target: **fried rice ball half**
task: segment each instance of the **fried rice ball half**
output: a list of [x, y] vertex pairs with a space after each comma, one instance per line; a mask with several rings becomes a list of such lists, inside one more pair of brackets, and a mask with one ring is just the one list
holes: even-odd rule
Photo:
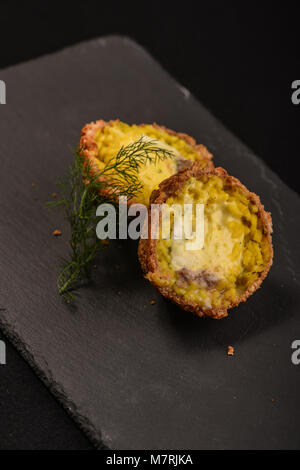
[[[144, 140], [155, 140], [157, 145], [161, 147], [172, 151], [174, 158], [168, 158], [154, 162], [148, 162], [140, 167], [138, 175], [142, 188], [135, 198], [128, 201], [130, 206], [133, 203], [149, 204], [149, 199], [153, 189], [158, 188], [159, 183], [184, 168], [191, 166], [193, 162], [197, 161], [202, 168], [214, 168], [211, 160], [213, 156], [204, 145], [197, 145], [193, 138], [183, 133], [178, 133], [167, 128], [156, 124], [136, 124], [130, 125], [119, 120], [112, 120], [108, 122], [101, 120], [90, 123], [84, 126], [81, 132], [80, 147], [86, 163], [89, 163], [90, 171], [95, 175], [105, 168], [108, 162], [112, 163], [122, 146], [126, 146], [135, 142], [141, 138]], [[112, 178], [116, 176], [112, 174]]]
[[[140, 263], [147, 279], [155, 286], [162, 295], [174, 302], [184, 309], [193, 312], [202, 317], [207, 316], [219, 319], [228, 315], [227, 310], [246, 300], [261, 284], [271, 267], [273, 258], [271, 214], [265, 211], [259, 197], [250, 191], [237, 179], [229, 175], [223, 168], [203, 169], [197, 162], [191, 168], [184, 170], [162, 182], [157, 190], [153, 191], [150, 201], [152, 209], [148, 211], [147, 228], [148, 238], [140, 238], [138, 251]], [[183, 206], [183, 204], [203, 204], [204, 210], [203, 246], [195, 244], [191, 250], [190, 239], [174, 239], [175, 216], [169, 220], [171, 237], [164, 239], [162, 235], [162, 213], [159, 208], [161, 204]], [[151, 234], [151, 220], [157, 227], [157, 238]], [[192, 227], [195, 232], [195, 209], [192, 215]]]

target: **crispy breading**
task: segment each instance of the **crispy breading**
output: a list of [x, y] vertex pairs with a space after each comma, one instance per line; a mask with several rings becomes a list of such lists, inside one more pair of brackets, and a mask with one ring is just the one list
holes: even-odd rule
[[246, 301], [249, 296], [260, 287], [263, 280], [266, 276], [272, 264], [273, 258], [273, 251], [271, 235], [272, 231], [272, 223], [271, 214], [265, 211], [264, 207], [261, 202], [259, 196], [251, 192], [236, 178], [229, 175], [224, 169], [220, 167], [213, 169], [201, 169], [199, 164], [195, 162], [190, 169], [183, 170], [176, 174], [165, 180], [159, 185], [159, 189], [153, 191], [150, 200], [150, 204], [162, 204], [166, 202], [169, 197], [179, 194], [185, 183], [191, 178], [199, 179], [204, 175], [215, 175], [226, 180], [226, 184], [238, 188], [247, 196], [248, 200], [256, 206], [258, 210], [257, 214], [262, 223], [263, 231], [266, 237], [270, 252], [270, 259], [258, 277], [237, 299], [233, 301], [225, 308], [211, 308], [205, 309], [195, 302], [187, 300], [179, 295], [170, 286], [159, 286], [155, 281], [154, 273], [159, 273], [160, 271], [156, 254], [157, 239], [151, 239], [151, 210], [148, 211], [148, 239], [141, 239], [139, 243], [138, 252], [140, 263], [145, 276], [158, 290], [162, 295], [174, 302], [185, 310], [193, 312], [202, 317], [207, 316], [219, 319], [228, 315], [227, 309], [237, 306], [241, 302]]

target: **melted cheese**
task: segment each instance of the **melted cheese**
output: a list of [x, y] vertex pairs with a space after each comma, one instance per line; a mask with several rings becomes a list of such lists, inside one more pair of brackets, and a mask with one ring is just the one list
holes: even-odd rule
[[[200, 180], [191, 179], [177, 196], [168, 199], [167, 204], [171, 205], [175, 204], [200, 203], [204, 204], [204, 247], [195, 251], [186, 250], [186, 239], [174, 240], [174, 238], [167, 240], [160, 238], [157, 242], [157, 258], [160, 270], [155, 281], [160, 285], [171, 285], [177, 294], [206, 308], [227, 306], [239, 296], [260, 275], [271, 256], [266, 237], [263, 232], [261, 222], [257, 216], [257, 207], [248, 200], [246, 195], [238, 188], [226, 187], [223, 179], [216, 176], [205, 176]], [[181, 270], [186, 270], [186, 277], [182, 283]], [[208, 282], [215, 279], [217, 282]]]
[[[244, 231], [240, 229], [240, 233], [236, 236], [233, 236], [231, 227], [239, 223], [237, 217], [232, 216], [226, 207], [226, 203], [222, 204], [218, 203], [211, 206], [209, 210], [205, 211], [204, 228], [204, 246], [199, 250], [186, 250], [186, 240], [172, 240], [172, 250], [171, 263], [174, 270], [179, 270], [185, 268], [195, 271], [202, 269], [211, 271], [217, 274], [219, 279], [224, 279], [234, 267], [234, 270], [239, 269], [241, 265], [241, 258], [242, 250], [237, 248], [242, 246], [244, 238]], [[236, 252], [238, 256], [231, 256]]]

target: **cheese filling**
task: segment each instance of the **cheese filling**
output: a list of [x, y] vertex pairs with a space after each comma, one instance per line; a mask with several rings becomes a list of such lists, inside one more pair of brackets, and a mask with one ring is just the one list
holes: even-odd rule
[[192, 179], [188, 182], [177, 196], [169, 198], [166, 203], [170, 205], [175, 204], [200, 203], [204, 204], [204, 246], [198, 250], [186, 250], [186, 239], [176, 240], [172, 237], [168, 240], [158, 239], [157, 244], [157, 258], [159, 269], [159, 274], [154, 273], [155, 280], [159, 285], [172, 287], [177, 294], [200, 305], [205, 309], [229, 306], [233, 302], [256, 280], [268, 262], [271, 255], [261, 222], [257, 215], [257, 206], [251, 203], [241, 189], [227, 186], [223, 179], [214, 175], [206, 175], [200, 180]]

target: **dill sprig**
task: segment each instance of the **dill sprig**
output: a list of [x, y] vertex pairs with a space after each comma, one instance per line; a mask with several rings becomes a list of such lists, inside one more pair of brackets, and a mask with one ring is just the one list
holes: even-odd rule
[[85, 161], [80, 147], [74, 153], [74, 162], [70, 167], [65, 180], [58, 184], [61, 191], [61, 199], [46, 203], [48, 207], [63, 207], [70, 226], [71, 235], [69, 240], [70, 246], [70, 253], [68, 258], [62, 259], [60, 270], [57, 280], [58, 293], [67, 301], [72, 300], [79, 287], [90, 278], [92, 260], [104, 246], [96, 234], [96, 226], [99, 219], [96, 215], [96, 207], [101, 203], [110, 202], [118, 209], [118, 197], [125, 196], [129, 199], [134, 197], [142, 190], [143, 186], [138, 175], [140, 167], [148, 163], [156, 163], [160, 160], [174, 157], [173, 152], [167, 148], [161, 147], [156, 140], [145, 140], [142, 136], [139, 140], [120, 149], [116, 157], [110, 159], [104, 168], [95, 174], [91, 169], [90, 165]]

